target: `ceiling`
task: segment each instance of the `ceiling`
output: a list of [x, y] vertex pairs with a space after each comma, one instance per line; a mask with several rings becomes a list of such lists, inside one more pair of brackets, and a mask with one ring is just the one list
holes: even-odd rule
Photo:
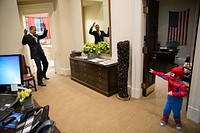
[[[43, 3], [51, 2], [55, 2], [55, 0], [17, 0], [17, 4], [20, 5], [32, 4]], [[84, 7], [87, 6], [98, 4], [103, 2], [103, 0], [83, 0], [83, 5]]]
[[98, 4], [103, 2], [103, 0], [83, 0], [83, 7], [93, 5]]
[[55, 0], [17, 0], [17, 4], [20, 5], [32, 4], [43, 3], [51, 2], [55, 2]]

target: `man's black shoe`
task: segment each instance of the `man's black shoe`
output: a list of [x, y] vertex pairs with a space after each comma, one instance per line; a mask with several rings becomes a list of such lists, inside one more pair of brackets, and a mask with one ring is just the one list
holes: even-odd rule
[[49, 80], [51, 78], [46, 77], [42, 77], [46, 80]]
[[44, 83], [38, 83], [39, 86], [46, 86], [46, 84]]

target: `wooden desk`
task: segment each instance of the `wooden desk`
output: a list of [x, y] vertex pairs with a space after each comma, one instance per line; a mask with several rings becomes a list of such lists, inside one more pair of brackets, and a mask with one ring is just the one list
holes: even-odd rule
[[155, 69], [156, 71], [160, 71], [166, 73], [170, 71], [175, 65], [175, 57], [177, 53], [176, 53], [172, 51], [166, 52], [162, 52], [160, 51], [156, 53], [156, 58]]
[[[15, 107], [14, 105], [15, 111], [16, 112], [21, 113], [25, 113], [31, 109], [32, 108], [28, 109], [27, 109], [23, 111], [21, 111], [21, 107], [20, 103], [16, 103]], [[0, 127], [0, 133], [15, 133], [14, 129]], [[55, 127], [53, 133], [62, 133], [56, 128], [58, 127]], [[39, 105], [34, 99], [34, 103], [35, 107], [39, 107]]]
[[71, 79], [80, 83], [102, 94], [106, 96], [110, 96], [118, 92], [118, 78], [117, 76], [118, 72], [117, 67], [117, 63], [115, 63], [108, 65], [103, 65], [86, 60], [75, 58], [70, 58], [71, 77]]

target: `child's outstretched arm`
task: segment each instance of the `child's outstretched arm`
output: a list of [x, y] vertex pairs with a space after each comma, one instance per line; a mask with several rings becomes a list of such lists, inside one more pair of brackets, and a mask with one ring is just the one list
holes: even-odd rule
[[165, 80], [168, 80], [170, 76], [171, 75], [166, 74], [162, 72], [158, 72], [150, 68], [149, 72], [162, 78]]

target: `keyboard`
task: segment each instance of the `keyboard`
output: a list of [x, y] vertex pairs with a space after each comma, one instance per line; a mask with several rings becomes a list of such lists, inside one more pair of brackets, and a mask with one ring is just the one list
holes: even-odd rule
[[12, 113], [14, 112], [14, 108], [5, 108], [1, 107], [0, 110], [0, 121], [2, 121]]
[[17, 95], [15, 94], [7, 94], [1, 93], [0, 96], [0, 109], [1, 107], [4, 108], [11, 108], [17, 101], [16, 102]]

